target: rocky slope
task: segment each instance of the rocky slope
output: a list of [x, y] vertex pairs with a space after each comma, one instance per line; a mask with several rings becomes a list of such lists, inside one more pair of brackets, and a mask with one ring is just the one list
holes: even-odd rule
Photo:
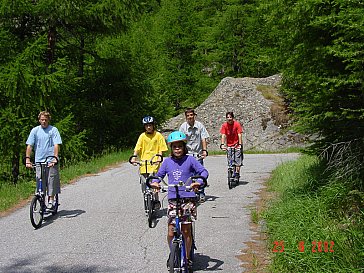
[[[210, 135], [208, 150], [218, 150], [220, 142], [220, 134], [219, 132], [221, 125], [225, 120], [225, 115], [227, 111], [233, 111], [236, 119], [244, 126], [243, 140], [244, 150], [254, 149], [259, 150], [277, 151], [294, 146], [303, 146], [305, 142], [305, 137], [285, 128], [289, 125], [289, 120], [284, 103], [277, 91], [280, 85], [281, 79], [280, 75], [275, 75], [265, 78], [234, 78], [228, 77], [223, 79], [217, 87], [201, 105], [195, 109], [197, 114], [197, 120], [201, 121], [206, 127]], [[183, 113], [162, 124], [161, 132], [166, 136], [170, 132], [178, 129], [185, 120]]]

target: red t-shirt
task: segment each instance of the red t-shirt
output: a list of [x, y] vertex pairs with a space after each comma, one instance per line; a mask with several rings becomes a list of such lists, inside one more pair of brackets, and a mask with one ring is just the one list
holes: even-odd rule
[[231, 147], [238, 143], [239, 143], [239, 141], [238, 134], [242, 134], [243, 130], [243, 129], [239, 122], [234, 120], [232, 125], [226, 122], [224, 123], [223, 124], [220, 130], [220, 133], [226, 135], [227, 146]]

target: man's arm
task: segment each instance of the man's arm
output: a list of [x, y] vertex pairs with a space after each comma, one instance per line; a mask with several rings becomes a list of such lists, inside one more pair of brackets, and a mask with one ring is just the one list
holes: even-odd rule
[[57, 157], [58, 160], [59, 155], [60, 145], [59, 144], [55, 144], [54, 147], [54, 156]]
[[226, 145], [226, 136], [227, 135], [223, 134], [221, 136], [221, 144]]
[[27, 168], [31, 168], [32, 167], [31, 158], [30, 158], [32, 151], [32, 147], [31, 145], [27, 145], [26, 150], [26, 166]]
[[202, 158], [205, 158], [207, 155], [207, 142], [205, 138], [203, 138], [201, 142], [202, 144]]
[[242, 133], [238, 134], [238, 143], [241, 147], [242, 143], [242, 134], [240, 134]]
[[[57, 161], [59, 158], [59, 154], [60, 146], [59, 144], [55, 144], [54, 147], [54, 152], [53, 156], [57, 158]], [[58, 161], [57, 162], [55, 159], [51, 161], [51, 162], [47, 165], [51, 167], [55, 165]]]

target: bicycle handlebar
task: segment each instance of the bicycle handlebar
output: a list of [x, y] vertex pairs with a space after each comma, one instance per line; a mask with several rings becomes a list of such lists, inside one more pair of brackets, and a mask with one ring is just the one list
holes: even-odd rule
[[207, 185], [207, 179], [204, 177], [199, 175], [195, 175], [188, 178], [186, 182], [181, 181], [180, 180], [178, 184], [169, 184], [165, 182], [163, 178], [156, 176], [149, 176], [146, 180], [146, 185], [151, 188], [150, 181], [153, 179], [158, 180], [163, 183], [162, 187], [160, 188], [164, 189], [168, 189], [169, 187], [173, 187], [173, 188], [185, 186], [187, 190], [191, 190], [191, 186], [186, 184], [188, 184], [191, 180], [191, 183], [197, 180], [198, 179], [202, 179], [203, 183], [203, 184], [199, 186], [200, 189], [205, 188]]
[[[194, 157], [198, 159], [202, 158], [202, 154], [200, 153], [188, 153], [186, 154]], [[208, 151], [204, 149], [201, 151], [205, 151], [206, 153], [206, 158], [208, 155]]]
[[51, 160], [55, 159], [56, 161], [57, 162], [53, 162], [55, 166], [56, 165], [60, 162], [59, 161], [58, 157], [54, 156], [47, 156], [44, 161], [40, 162], [36, 162], [32, 163], [32, 167], [35, 168], [37, 166], [44, 165], [48, 165], [48, 162], [49, 164]]
[[242, 150], [242, 144], [239, 144], [238, 143], [234, 144], [234, 145], [230, 147], [224, 144], [220, 144], [220, 148], [221, 150], [234, 149], [239, 149], [238, 147], [240, 146], [240, 150], [241, 148]]
[[[130, 156], [129, 160], [128, 160], [130, 164], [134, 165], [135, 164], [140, 165], [140, 166], [144, 163], [148, 163], [148, 161], [150, 165], [159, 164], [163, 162], [163, 156], [161, 154], [157, 154], [155, 155], [149, 160], [142, 160], [131, 162], [132, 158], [136, 157], [138, 157], [134, 155]], [[156, 156], [160, 157], [161, 160], [157, 161], [153, 161], [153, 160]]]

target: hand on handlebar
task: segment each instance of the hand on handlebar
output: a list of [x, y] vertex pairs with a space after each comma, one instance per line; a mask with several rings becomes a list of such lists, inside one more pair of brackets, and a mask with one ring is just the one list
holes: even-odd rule
[[159, 190], [161, 188], [158, 182], [152, 182], [154, 183], [150, 183], [151, 188]]
[[208, 154], [207, 150], [204, 150], [204, 148], [201, 152], [201, 158], [204, 159], [208, 156]]
[[195, 182], [190, 185], [190, 186], [193, 190], [194, 191], [198, 191], [199, 187], [200, 189], [201, 184], [197, 182]]
[[139, 165], [138, 164], [137, 160], [136, 162], [137, 156], [133, 155], [129, 158], [129, 163], [135, 166]]
[[54, 167], [57, 163], [58, 162], [53, 160], [48, 163], [48, 167]]

